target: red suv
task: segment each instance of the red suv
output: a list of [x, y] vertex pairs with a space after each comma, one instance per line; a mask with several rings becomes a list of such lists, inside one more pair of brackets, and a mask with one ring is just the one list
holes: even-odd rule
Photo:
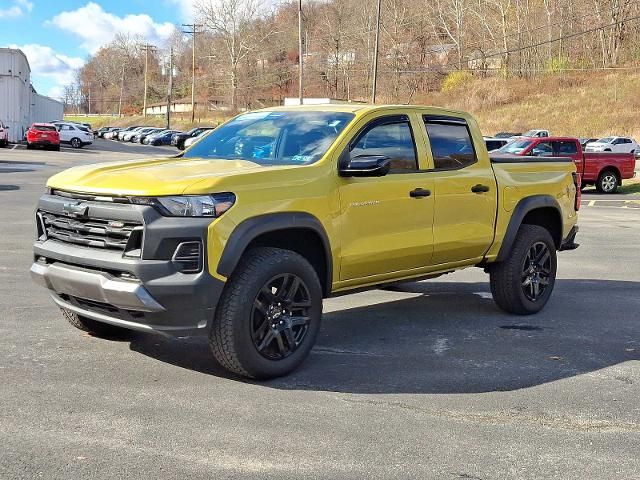
[[27, 141], [27, 149], [32, 149], [37, 146], [41, 146], [59, 151], [60, 149], [60, 136], [58, 131], [55, 126], [56, 125], [45, 123], [34, 123], [28, 130], [26, 135]]

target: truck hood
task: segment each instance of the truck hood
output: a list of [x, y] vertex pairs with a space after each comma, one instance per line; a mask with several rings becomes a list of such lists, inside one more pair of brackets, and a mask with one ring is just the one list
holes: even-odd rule
[[223, 160], [188, 158], [167, 158], [163, 159], [121, 162], [98, 164], [75, 167], [64, 171], [51, 177], [47, 183], [50, 188], [80, 193], [143, 196], [178, 195], [184, 193], [187, 188], [205, 179], [211, 180], [255, 171], [278, 168], [279, 167], [265, 167], [249, 161], [237, 160]]

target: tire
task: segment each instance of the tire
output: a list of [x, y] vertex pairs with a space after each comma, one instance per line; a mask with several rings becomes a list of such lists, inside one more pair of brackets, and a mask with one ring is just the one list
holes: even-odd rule
[[77, 314], [67, 309], [61, 309], [63, 317], [73, 326], [78, 329], [89, 333], [99, 337], [123, 337], [130, 334], [130, 330], [110, 324], [99, 322]]
[[26, 147], [28, 151], [29, 150], [33, 149], [33, 145], [29, 143], [28, 142]]
[[[322, 311], [322, 290], [316, 271], [305, 258], [292, 251], [275, 248], [259, 247], [246, 252], [243, 258], [226, 285], [219, 303], [209, 334], [209, 343], [215, 359], [226, 369], [241, 376], [258, 379], [274, 378], [288, 374], [303, 362], [313, 347], [320, 327]], [[295, 290], [292, 296], [287, 295], [289, 290]], [[301, 323], [293, 324], [294, 319]]]
[[70, 144], [74, 149], [78, 149], [82, 147], [82, 143], [80, 139], [75, 137], [71, 139]]
[[617, 189], [620, 182], [620, 178], [616, 172], [612, 170], [605, 170], [600, 174], [596, 183], [596, 187], [599, 193], [610, 194], [615, 193]]
[[[546, 304], [554, 288], [557, 266], [556, 248], [550, 233], [545, 228], [535, 225], [524, 224], [520, 227], [508, 258], [504, 261], [495, 264], [490, 267], [490, 286], [494, 301], [503, 310], [509, 313], [521, 315], [527, 315], [539, 312]], [[530, 258], [544, 253], [544, 261], [533, 267], [529, 263]]]
[[58, 151], [58, 153], [61, 149], [60, 145], [56, 145], [54, 148], [54, 151]]

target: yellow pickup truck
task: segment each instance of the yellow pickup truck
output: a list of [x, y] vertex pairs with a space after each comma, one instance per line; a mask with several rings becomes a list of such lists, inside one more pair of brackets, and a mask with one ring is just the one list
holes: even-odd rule
[[480, 267], [490, 274], [491, 291], [498, 306], [509, 313], [533, 314], [545, 306], [553, 290], [556, 273], [556, 251], [575, 248], [580, 179], [570, 158], [489, 157], [479, 128], [471, 116], [463, 112], [416, 106], [333, 105], [274, 108], [242, 114], [217, 128], [178, 157], [74, 167], [50, 178], [36, 211], [37, 236], [31, 273], [35, 280], [49, 289], [53, 299], [73, 326], [98, 335], [110, 335], [124, 328], [178, 335], [207, 334], [215, 359], [230, 371], [253, 378], [268, 378], [286, 374], [302, 363], [312, 349], [320, 327], [323, 299], [335, 294], [412, 279], [430, 278], [466, 267]]

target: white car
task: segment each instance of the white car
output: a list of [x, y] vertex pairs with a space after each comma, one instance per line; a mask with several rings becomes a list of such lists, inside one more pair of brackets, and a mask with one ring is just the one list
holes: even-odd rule
[[184, 143], [185, 150], [187, 148], [188, 148], [200, 140], [213, 131], [214, 130], [204, 130], [197, 135], [186, 139]]
[[73, 123], [63, 122], [55, 122], [54, 124], [58, 130], [60, 135], [60, 142], [64, 144], [69, 144], [74, 148], [81, 148], [84, 146], [92, 144], [94, 139], [93, 133], [85, 126]]
[[550, 133], [548, 130], [538, 129], [533, 129], [535, 130], [530, 130], [518, 136], [521, 137], [541, 138], [545, 138], [550, 137]]
[[8, 131], [9, 127], [7, 126], [0, 120], [0, 147], [4, 147], [8, 146], [8, 137], [9, 133]]
[[629, 153], [633, 153], [639, 150], [639, 144], [633, 139], [629, 137], [609, 136], [611, 137], [605, 137], [600, 139], [595, 142], [590, 143], [585, 147], [585, 151], [590, 152], [606, 152]]

